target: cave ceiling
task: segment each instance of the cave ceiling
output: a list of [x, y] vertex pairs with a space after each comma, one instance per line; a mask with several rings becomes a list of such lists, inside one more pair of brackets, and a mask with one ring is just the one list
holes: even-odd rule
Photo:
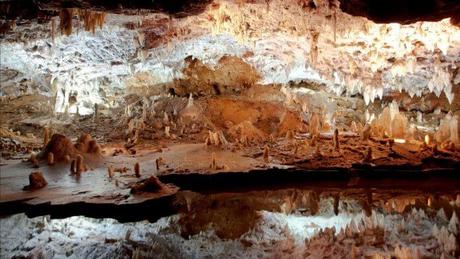
[[[118, 13], [125, 13], [129, 14], [141, 10], [146, 10], [156, 12], [162, 12], [177, 17], [183, 17], [198, 14], [205, 11], [206, 7], [214, 2], [210, 0], [142, 0], [134, 1], [116, 0], [112, 1], [102, 0], [39, 0], [35, 1], [31, 0], [5, 0], [0, 2], [1, 17], [10, 19], [21, 18], [30, 19], [46, 13], [55, 11], [65, 8], [77, 8], [88, 9]], [[352, 15], [366, 17], [371, 20], [378, 23], [386, 23], [395, 22], [405, 24], [420, 21], [437, 21], [442, 19], [451, 17], [457, 23], [460, 18], [460, 2], [456, 0], [339, 0], [339, 4], [333, 0], [329, 0], [330, 6], [338, 5], [341, 10]], [[310, 0], [299, 0], [298, 4], [303, 6], [307, 9], [315, 9], [320, 1]], [[250, 4], [257, 1], [251, 0], [238, 0], [239, 4]], [[264, 0], [268, 3], [272, 0]]]
[[[287, 84], [291, 82], [310, 81], [324, 85], [325, 89], [338, 95], [362, 95], [366, 104], [404, 90], [412, 97], [432, 93], [450, 103], [455, 105], [460, 81], [460, 36], [458, 24], [460, 9], [460, 2], [456, 0], [371, 0], [247, 0], [165, 1], [159, 0], [126, 1], [82, 0], [58, 1], [52, 0], [0, 1], [0, 12], [2, 36], [1, 47], [1, 74], [15, 74], [15, 76], [3, 76], [2, 95], [16, 94], [18, 84], [29, 84], [49, 95], [54, 95], [56, 90], [65, 86], [80, 96], [82, 101], [80, 111], [91, 108], [94, 103], [103, 103], [114, 93], [135, 83], [155, 85], [165, 84], [184, 77], [188, 57], [194, 57], [210, 69], [205, 71], [226, 71], [217, 67], [224, 56], [235, 56], [251, 66], [258, 74], [259, 84]], [[212, 78], [220, 82], [227, 80]], [[239, 67], [231, 71], [241, 71]]]

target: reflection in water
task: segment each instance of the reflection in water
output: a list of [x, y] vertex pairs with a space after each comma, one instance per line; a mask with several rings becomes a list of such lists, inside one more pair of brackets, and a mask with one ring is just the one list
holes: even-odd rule
[[183, 258], [220, 257], [292, 257], [297, 258], [382, 256], [418, 257], [458, 257], [460, 248], [458, 242], [459, 232], [460, 192], [427, 192], [324, 188], [319, 190], [285, 189], [274, 191], [258, 191], [235, 193], [202, 194], [186, 191], [180, 192], [173, 203], [180, 213], [161, 219], [153, 224], [145, 221], [130, 223], [121, 223], [111, 219], [95, 219], [77, 216], [63, 219], [51, 219], [46, 217], [26, 218], [23, 214], [1, 219], [1, 246], [7, 256], [31, 256], [118, 257], [122, 255], [137, 257], [166, 257]]

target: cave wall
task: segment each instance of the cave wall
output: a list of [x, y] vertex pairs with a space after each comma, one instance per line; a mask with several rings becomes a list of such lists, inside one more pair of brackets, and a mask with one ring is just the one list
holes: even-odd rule
[[[158, 87], [184, 77], [185, 59], [191, 56], [213, 69], [224, 55], [229, 55], [239, 58], [255, 69], [260, 77], [258, 84], [286, 84], [294, 82], [311, 82], [318, 84], [328, 92], [341, 96], [362, 95], [366, 105], [370, 105], [373, 101], [402, 92], [410, 97], [431, 94], [446, 100], [448, 109], [454, 104], [460, 78], [460, 31], [448, 18], [436, 21], [418, 21], [408, 20], [409, 24], [387, 23], [379, 24], [360, 16], [353, 16], [349, 14], [352, 1], [334, 2], [318, 0], [312, 2], [288, 0], [250, 1], [217, 0], [200, 6], [200, 11], [187, 16], [176, 16], [169, 13], [144, 13], [140, 15], [108, 14], [104, 26], [93, 33], [84, 31], [82, 23], [74, 18], [75, 33], [67, 37], [53, 31], [53, 23], [58, 25], [59, 17], [54, 17], [44, 24], [33, 21], [15, 25], [2, 39], [0, 47], [2, 52], [0, 68], [3, 74], [12, 71], [18, 75], [2, 82], [1, 95], [14, 95], [36, 92], [56, 97], [55, 110], [61, 112], [91, 113], [94, 103], [110, 105], [111, 96], [122, 93], [129, 82], [136, 81], [136, 77], [148, 74], [150, 87]], [[78, 96], [76, 105], [69, 107], [68, 96]]]

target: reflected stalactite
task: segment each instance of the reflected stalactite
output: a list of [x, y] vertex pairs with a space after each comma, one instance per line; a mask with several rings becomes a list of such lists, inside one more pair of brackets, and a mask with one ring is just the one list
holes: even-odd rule
[[105, 20], [106, 14], [105, 12], [99, 12], [88, 10], [81, 10], [81, 9], [78, 11], [79, 19], [84, 21], [84, 27], [86, 31], [91, 31], [92, 33], [96, 33], [95, 32], [96, 27], [102, 28], [104, 24]]
[[60, 26], [61, 34], [66, 35], [68, 36], [72, 34], [72, 21], [74, 14], [74, 9], [72, 8], [64, 8], [66, 9], [62, 9], [59, 16], [60, 18]]
[[[65, 8], [61, 10], [59, 17], [60, 17], [60, 26], [61, 34], [68, 36], [72, 34], [73, 30], [73, 19], [76, 15], [78, 19], [83, 22], [85, 31], [90, 31], [94, 34], [97, 27], [102, 28], [104, 24], [106, 16], [106, 12], [99, 12], [95, 11], [78, 9], [74, 8]], [[54, 32], [53, 35], [54, 38]]]

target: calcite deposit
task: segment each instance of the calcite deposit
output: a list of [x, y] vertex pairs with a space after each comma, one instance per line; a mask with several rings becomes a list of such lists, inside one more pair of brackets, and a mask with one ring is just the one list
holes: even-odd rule
[[[148, 257], [157, 256], [194, 258], [209, 257], [288, 257], [303, 258], [340, 257], [457, 258], [460, 254], [458, 227], [458, 189], [460, 161], [460, 4], [453, 1], [283, 0], [74, 1], [24, 1], [0, 0], [0, 147], [0, 214], [6, 216], [0, 222], [12, 236], [1, 233], [1, 257]], [[54, 230], [55, 226], [77, 221], [89, 229], [77, 233], [72, 229]], [[92, 236], [92, 228], [107, 232], [106, 247], [99, 247], [100, 236]], [[136, 221], [146, 219], [153, 222], [121, 223], [107, 219], [93, 220], [81, 216]], [[401, 188], [413, 190], [415, 185], [427, 193], [400, 195]], [[69, 238], [43, 243], [57, 232]], [[66, 253], [53, 242], [77, 248]], [[21, 230], [17, 232], [11, 228], [19, 220]], [[46, 214], [64, 219], [47, 220]], [[106, 225], [112, 225], [120, 231], [107, 230]], [[24, 236], [27, 242], [23, 245], [16, 244]], [[15, 213], [25, 213], [31, 220]]]

